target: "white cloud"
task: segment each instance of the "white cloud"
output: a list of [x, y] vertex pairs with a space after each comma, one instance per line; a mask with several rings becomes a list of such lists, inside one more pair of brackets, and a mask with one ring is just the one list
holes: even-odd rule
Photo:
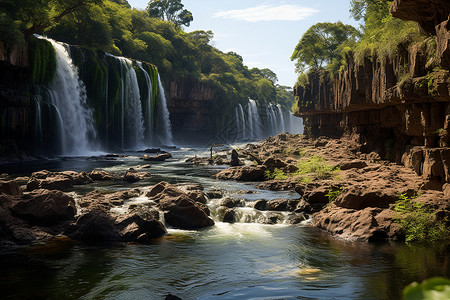
[[236, 10], [231, 10], [219, 12], [213, 15], [215, 16], [213, 17], [220, 18], [242, 20], [249, 22], [268, 21], [297, 21], [302, 20], [320, 11], [312, 8], [305, 7], [298, 5], [287, 5], [281, 5], [275, 6], [265, 5]]

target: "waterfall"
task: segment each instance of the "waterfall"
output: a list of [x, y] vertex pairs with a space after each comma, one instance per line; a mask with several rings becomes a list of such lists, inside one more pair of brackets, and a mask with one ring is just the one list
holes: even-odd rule
[[158, 75], [158, 80], [160, 99], [160, 107], [162, 114], [162, 123], [163, 129], [161, 133], [160, 132], [161, 137], [161, 141], [163, 145], [173, 145], [173, 139], [171, 129], [170, 117], [169, 112], [167, 108], [167, 103], [164, 90], [159, 74]]
[[122, 97], [121, 101], [122, 105], [122, 149], [135, 149], [143, 145], [144, 137], [144, 125], [139, 88], [136, 73], [133, 67], [132, 61], [123, 57], [118, 57], [121, 63], [122, 79]]
[[236, 137], [239, 141], [241, 134], [242, 130], [241, 127], [241, 123], [239, 111], [238, 107], [235, 108], [236, 124]]
[[277, 107], [279, 114], [279, 131], [280, 133], [286, 130], [285, 125], [284, 117], [283, 112], [283, 111], [280, 104], [279, 104], [275, 107]]
[[[246, 115], [240, 103], [236, 108], [236, 121], [238, 125], [238, 132], [237, 139], [242, 141], [260, 139], [264, 138], [284, 132], [288, 132], [294, 134], [301, 134], [303, 131], [302, 119], [294, 116], [285, 108], [279, 104], [269, 104], [265, 109], [265, 115], [263, 112], [262, 119], [255, 101], [250, 98], [246, 110]], [[238, 133], [242, 131], [242, 135]]]
[[90, 146], [90, 138], [94, 138], [96, 134], [94, 127], [93, 115], [92, 111], [88, 107], [86, 101], [87, 99], [85, 86], [79, 78], [78, 70], [74, 65], [67, 49], [65, 45], [43, 37], [38, 37], [47, 40], [53, 45], [55, 50], [57, 63], [55, 76], [53, 81], [50, 86], [51, 102], [57, 112], [59, 120], [61, 135], [61, 154], [68, 155], [82, 155], [93, 151]]
[[144, 114], [146, 122], [146, 133], [145, 138], [147, 142], [147, 145], [151, 144], [151, 143], [153, 139], [153, 114], [151, 102], [152, 98], [152, 93], [153, 91], [150, 77], [143, 67], [142, 62], [137, 62], [137, 63], [139, 67], [143, 72], [145, 77], [148, 89], [147, 99], [146, 100], [145, 104], [146, 111], [145, 109]]
[[240, 114], [241, 127], [240, 125], [242, 133], [241, 132], [241, 137], [244, 141], [246, 138], [246, 130], [245, 121], [244, 112], [243, 108], [241, 104], [238, 104], [239, 116]]

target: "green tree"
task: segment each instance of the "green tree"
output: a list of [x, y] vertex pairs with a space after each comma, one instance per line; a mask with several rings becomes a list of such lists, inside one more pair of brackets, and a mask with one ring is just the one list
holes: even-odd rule
[[340, 46], [346, 42], [352, 41], [356, 41], [360, 35], [359, 31], [350, 25], [346, 25], [340, 22], [334, 23], [330, 23], [318, 23], [310, 27], [301, 38], [294, 51], [291, 57], [292, 62], [296, 60], [296, 70], [300, 73], [305, 71], [308, 69], [320, 69], [327, 65], [340, 56]]
[[158, 18], [164, 21], [165, 20], [169, 21], [173, 23], [177, 26], [182, 25], [189, 27], [191, 22], [193, 21], [193, 16], [191, 12], [184, 8], [184, 6], [181, 2], [181, 0], [152, 0], [148, 3], [147, 10], [150, 16], [151, 17]]

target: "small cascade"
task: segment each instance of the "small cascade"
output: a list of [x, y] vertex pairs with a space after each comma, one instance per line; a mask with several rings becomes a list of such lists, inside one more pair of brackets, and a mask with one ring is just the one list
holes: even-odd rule
[[164, 90], [159, 74], [158, 75], [158, 80], [160, 99], [160, 106], [162, 129], [160, 132], [160, 136], [161, 142], [164, 145], [173, 145], [173, 138], [171, 128], [170, 117], [169, 112], [167, 107], [167, 103]]
[[301, 118], [295, 117], [285, 108], [279, 104], [271, 104], [267, 106], [262, 114], [259, 111], [256, 101], [249, 99], [245, 115], [241, 103], [236, 108], [236, 113], [237, 141], [255, 140], [264, 138], [284, 132], [288, 132], [294, 134], [299, 134], [303, 132], [303, 127]]
[[47, 40], [53, 45], [55, 50], [57, 63], [55, 77], [49, 89], [51, 105], [54, 106], [58, 116], [61, 135], [61, 146], [60, 153], [66, 155], [82, 155], [92, 152], [91, 141], [95, 138], [96, 132], [94, 126], [93, 115], [92, 110], [86, 105], [87, 98], [85, 86], [79, 78], [78, 70], [73, 63], [66, 46], [44, 37], [38, 37]]
[[144, 115], [146, 125], [146, 129], [145, 140], [150, 145], [153, 139], [153, 115], [151, 99], [152, 99], [152, 94], [153, 90], [150, 77], [143, 67], [142, 62], [137, 62], [137, 64], [144, 74], [146, 80], [147, 88], [148, 88], [147, 99], [145, 99], [145, 109], [143, 113]]

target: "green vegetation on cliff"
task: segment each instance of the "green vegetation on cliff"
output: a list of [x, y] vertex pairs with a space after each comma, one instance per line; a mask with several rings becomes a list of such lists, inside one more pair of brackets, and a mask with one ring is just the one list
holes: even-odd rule
[[[147, 10], [132, 9], [127, 1], [121, 0], [41, 0], [37, 1], [23, 0], [5, 0], [0, 3], [0, 32], [13, 32], [13, 35], [1, 34], [0, 39], [9, 44], [15, 44], [34, 33], [46, 35], [56, 40], [93, 49], [98, 49], [116, 55], [124, 56], [151, 63], [157, 66], [165, 83], [181, 77], [197, 80], [214, 86], [220, 96], [221, 106], [233, 107], [238, 103], [246, 102], [248, 98], [256, 99], [261, 104], [279, 101], [288, 108], [293, 101], [284, 94], [289, 89], [275, 87], [277, 76], [269, 69], [250, 69], [244, 65], [241, 55], [233, 52], [224, 53], [211, 45], [211, 41], [214, 35], [211, 31], [202, 31], [186, 32], [181, 25], [188, 25], [194, 18], [179, 0], [150, 1]], [[94, 70], [96, 75], [103, 76], [99, 70]], [[277, 98], [277, 89], [282, 94]]]

